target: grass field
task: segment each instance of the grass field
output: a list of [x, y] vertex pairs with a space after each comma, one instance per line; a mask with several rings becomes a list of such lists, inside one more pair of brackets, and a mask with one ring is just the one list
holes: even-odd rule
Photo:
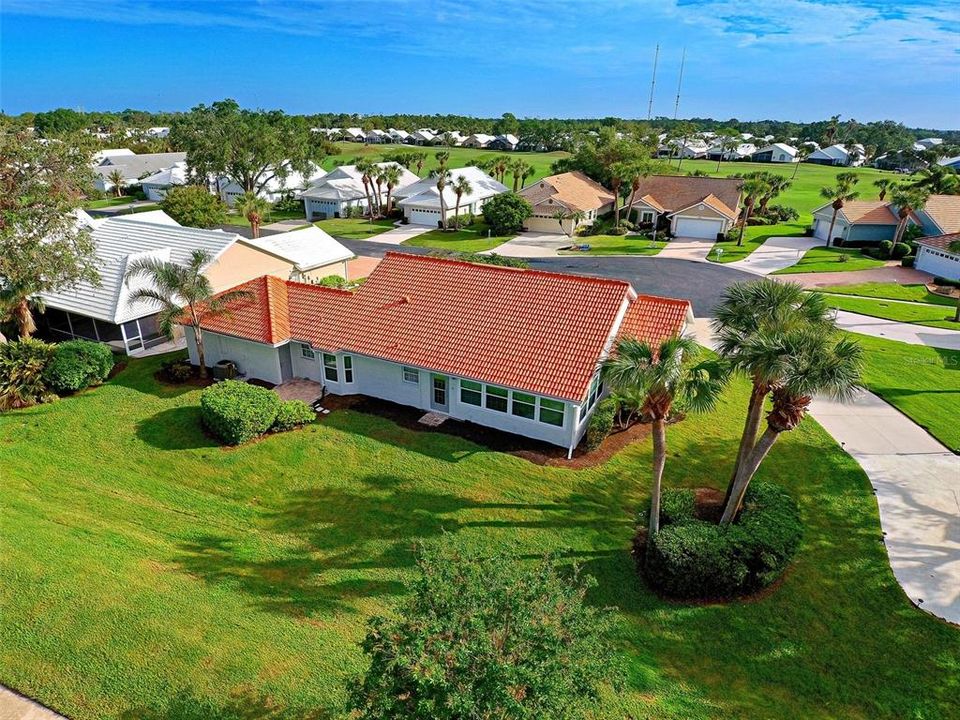
[[143, 200], [145, 198], [125, 195], [120, 197], [115, 196], [93, 200], [88, 200], [83, 203], [82, 207], [86, 209], [100, 209], [114, 207], [120, 205], [125, 205]]
[[571, 244], [586, 244], [590, 246], [590, 251], [564, 251], [564, 254], [579, 255], [645, 255], [650, 256], [658, 254], [667, 244], [663, 241], [654, 241], [643, 236], [601, 235], [594, 235], [575, 238], [571, 240]]
[[313, 223], [331, 236], [349, 239], [363, 240], [394, 228], [394, 221], [387, 219], [372, 220], [357, 218], [331, 218]]
[[912, 302], [892, 302], [880, 299], [845, 296], [827, 295], [828, 303], [833, 307], [843, 310], [879, 318], [901, 322], [960, 331], [960, 323], [954, 322], [955, 308], [939, 305], [928, 305]]
[[[830, 247], [814, 247], [806, 252], [802, 258], [794, 265], [776, 271], [772, 274], [779, 275], [802, 273], [835, 272], [854, 271], [875, 268], [884, 266], [884, 262], [866, 256], [860, 253], [859, 249], [849, 249]], [[849, 258], [844, 262], [839, 261], [841, 256]]]
[[960, 452], [960, 424], [957, 420], [960, 403], [960, 352], [904, 343], [856, 334], [856, 338], [866, 350], [864, 379], [866, 386], [926, 429], [954, 452]]
[[[295, 211], [283, 211], [271, 210], [263, 216], [261, 223], [261, 227], [265, 225], [283, 220], [296, 219], [302, 219], [305, 226], [310, 222], [305, 218], [303, 210]], [[250, 224], [246, 217], [234, 212], [229, 212], [226, 217], [225, 223], [231, 225], [243, 227], [249, 227]]]
[[855, 284], [817, 287], [819, 291], [835, 294], [850, 295], [897, 300], [920, 303], [933, 304], [955, 307], [956, 303], [955, 299], [929, 292], [924, 284], [905, 284], [873, 282]]
[[[799, 502], [807, 529], [796, 561], [777, 590], [759, 601], [690, 605], [661, 601], [637, 579], [629, 552], [633, 516], [647, 496], [650, 441], [633, 444], [602, 465], [582, 470], [543, 467], [442, 434], [406, 430], [384, 419], [339, 410], [313, 426], [230, 450], [214, 446], [198, 427], [198, 389], [160, 387], [152, 377], [163, 358], [137, 360], [106, 386], [55, 403], [0, 416], [3, 551], [0, 555], [0, 680], [80, 720], [343, 718], [344, 681], [365, 666], [357, 645], [370, 615], [386, 612], [410, 579], [413, 544], [447, 533], [465, 545], [529, 557], [560, 548], [600, 582], [588, 599], [598, 605], [618, 607], [612, 640], [627, 673], [623, 691], [606, 693], [596, 719], [851, 719], [955, 718], [960, 690], [960, 632], [911, 606], [892, 576], [884, 550], [875, 499], [863, 471], [810, 419], [775, 446], [759, 475], [783, 483]], [[748, 390], [737, 382], [713, 412], [670, 426], [665, 486], [723, 485], [730, 467]], [[908, 370], [894, 360], [893, 388], [908, 388]], [[946, 420], [947, 398], [939, 388], [929, 395]]]
[[476, 222], [469, 226], [458, 230], [443, 231], [439, 229], [433, 230], [406, 240], [403, 244], [407, 246], [422, 247], [469, 253], [480, 252], [492, 249], [515, 237], [514, 235], [498, 236], [492, 234], [488, 235], [489, 228], [484, 222]]

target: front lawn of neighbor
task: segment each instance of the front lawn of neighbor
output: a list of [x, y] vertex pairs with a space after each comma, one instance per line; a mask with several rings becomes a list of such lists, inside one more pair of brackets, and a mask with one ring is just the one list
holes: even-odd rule
[[634, 235], [594, 235], [570, 238], [571, 245], [589, 245], [590, 249], [586, 251], [575, 250], [563, 251], [563, 254], [588, 255], [656, 255], [668, 244], [661, 240], [654, 241], [644, 236]]
[[[717, 243], [708, 255], [708, 260], [721, 263], [728, 263], [742, 260], [765, 242], [772, 237], [790, 237], [803, 236], [806, 225], [795, 222], [761, 226], [748, 226], [745, 231], [743, 244], [738, 246], [736, 240]], [[718, 257], [715, 252], [719, 247], [724, 252]]]
[[125, 195], [118, 197], [114, 196], [93, 200], [85, 201], [82, 206], [85, 209], [99, 209], [108, 208], [120, 205], [125, 205], [144, 200], [144, 197], [136, 197]]
[[912, 302], [900, 302], [869, 298], [831, 295], [826, 295], [829, 305], [838, 309], [884, 319], [960, 331], [960, 323], [954, 322], [955, 308], [941, 305], [928, 305]]
[[431, 248], [468, 253], [481, 252], [495, 248], [513, 238], [515, 235], [498, 236], [491, 233], [488, 238], [489, 227], [482, 222], [476, 222], [459, 230], [444, 231], [440, 229], [432, 230], [404, 241], [403, 245], [409, 246]]
[[[854, 249], [818, 246], [807, 251], [797, 264], [776, 271], [772, 274], [778, 275], [802, 273], [857, 271], [884, 266], [885, 262], [862, 255], [859, 249]], [[843, 255], [849, 259], [844, 263], [838, 259]]]
[[[262, 217], [261, 226], [284, 220], [297, 219], [303, 220], [304, 226], [309, 225], [309, 221], [305, 218], [303, 210], [295, 211], [284, 211], [272, 210]], [[246, 217], [235, 212], [230, 212], [226, 215], [225, 224], [245, 227], [249, 227], [250, 224]]]
[[379, 219], [371, 220], [360, 218], [332, 218], [315, 222], [314, 224], [325, 231], [331, 236], [348, 239], [363, 240], [394, 228], [394, 221], [386, 219]]
[[852, 334], [864, 348], [864, 382], [867, 388], [900, 410], [955, 452], [960, 451], [960, 352], [917, 345], [856, 334]]
[[876, 282], [867, 282], [849, 285], [819, 286], [815, 289], [826, 293], [861, 296], [867, 297], [899, 300], [920, 303], [935, 304], [955, 307], [956, 301], [955, 299], [929, 292], [924, 284], [904, 284]]
[[[885, 554], [875, 497], [861, 468], [811, 419], [777, 443], [757, 477], [783, 483], [800, 505], [806, 528], [801, 550], [780, 586], [763, 598], [726, 604], [665, 602], [638, 580], [629, 551], [635, 515], [648, 496], [650, 440], [630, 445], [603, 465], [581, 470], [541, 466], [441, 433], [408, 430], [382, 418], [341, 410], [306, 428], [230, 449], [218, 448], [199, 427], [198, 388], [160, 386], [153, 377], [164, 357], [135, 360], [107, 385], [55, 403], [0, 415], [3, 550], [0, 556], [0, 681], [79, 720], [134, 718], [344, 718], [345, 680], [365, 667], [358, 645], [370, 615], [388, 612], [411, 579], [414, 544], [447, 533], [484, 552], [502, 549], [527, 559], [555, 549], [580, 562], [600, 583], [588, 598], [599, 606], [618, 606], [612, 639], [627, 673], [623, 689], [603, 695], [599, 719], [937, 719], [955, 718], [960, 690], [960, 631], [913, 607], [895, 582]], [[737, 381], [713, 412], [669, 426], [665, 486], [725, 485], [748, 397], [746, 385]], [[922, 380], [941, 423], [956, 417], [957, 398], [902, 359], [893, 361], [890, 388], [908, 388], [913, 402]]]

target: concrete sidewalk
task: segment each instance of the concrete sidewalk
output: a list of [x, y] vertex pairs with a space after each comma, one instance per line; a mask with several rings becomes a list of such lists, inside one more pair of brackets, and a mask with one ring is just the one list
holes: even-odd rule
[[0, 720], [67, 720], [65, 717], [41, 705], [10, 690], [4, 686], [0, 686]]
[[842, 329], [870, 336], [913, 344], [952, 350], [960, 350], [960, 331], [892, 321], [845, 311], [837, 311], [837, 325]]
[[778, 270], [795, 265], [808, 250], [823, 243], [816, 238], [800, 237], [771, 237], [744, 259], [728, 264], [733, 267], [760, 275], [767, 275]]

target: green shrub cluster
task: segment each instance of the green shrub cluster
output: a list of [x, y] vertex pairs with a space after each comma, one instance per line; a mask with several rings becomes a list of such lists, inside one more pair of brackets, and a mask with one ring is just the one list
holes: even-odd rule
[[612, 429], [615, 416], [618, 409], [617, 403], [613, 398], [607, 397], [599, 402], [588, 422], [585, 439], [586, 449], [592, 451], [598, 448], [609, 435]]
[[93, 385], [99, 384], [106, 380], [114, 365], [113, 354], [108, 346], [87, 340], [73, 340], [56, 344], [53, 355], [44, 372], [44, 379], [50, 389], [59, 394], [77, 392]]
[[960, 288], [960, 280], [955, 280], [941, 276], [935, 276], [933, 281], [935, 285], [942, 287]]
[[0, 410], [26, 407], [56, 398], [49, 390], [44, 377], [44, 373], [54, 353], [54, 346], [34, 339], [24, 339], [0, 344]]
[[902, 258], [901, 262], [901, 266], [907, 268], [913, 268], [915, 264], [916, 259], [914, 255], [909, 255]]
[[276, 417], [273, 424], [272, 430], [278, 432], [291, 430], [309, 423], [315, 419], [316, 413], [311, 407], [301, 400], [290, 400], [281, 402]]
[[495, 196], [483, 205], [482, 212], [484, 220], [490, 227], [495, 235], [500, 236], [518, 232], [522, 228], [525, 221], [533, 213], [530, 203], [523, 197], [511, 192], [507, 192]]
[[187, 359], [168, 359], [162, 363], [160, 373], [162, 378], [168, 382], [177, 383], [183, 383], [189, 380], [193, 375], [193, 368]]
[[742, 511], [736, 523], [724, 526], [695, 518], [694, 494], [690, 490], [668, 491], [663, 494], [660, 532], [648, 542], [646, 555], [637, 559], [651, 585], [669, 596], [686, 599], [705, 599], [731, 597], [755, 592], [769, 585], [782, 575], [798, 549], [802, 533], [799, 511], [793, 499], [777, 485], [753, 482], [747, 493]]
[[272, 390], [238, 381], [228, 380], [205, 389], [201, 396], [201, 421], [205, 428], [225, 443], [235, 445], [249, 441], [268, 432], [289, 430], [312, 421], [316, 415], [307, 404], [297, 400], [283, 402]]

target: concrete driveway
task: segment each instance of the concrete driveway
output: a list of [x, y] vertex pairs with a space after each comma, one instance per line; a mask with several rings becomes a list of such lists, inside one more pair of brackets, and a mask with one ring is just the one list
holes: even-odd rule
[[[569, 247], [575, 242], [565, 235], [545, 233], [531, 233], [527, 232], [520, 235], [484, 253], [488, 254], [495, 253], [507, 257], [526, 258], [557, 257], [560, 249]], [[589, 238], [584, 238], [582, 242], [589, 242]]]
[[952, 350], [960, 350], [960, 331], [881, 319], [850, 312], [837, 310], [837, 323], [842, 329], [871, 336], [913, 344]]
[[677, 237], [670, 240], [656, 257], [662, 259], [672, 259], [705, 262], [708, 254], [716, 241], [709, 239], [687, 238]]
[[385, 232], [370, 237], [367, 241], [371, 242], [389, 245], [400, 245], [405, 241], [426, 233], [436, 229], [435, 227], [411, 224], [406, 225], [400, 224], [394, 228]]
[[808, 250], [823, 243], [815, 238], [801, 237], [771, 237], [744, 259], [729, 264], [728, 266], [761, 275], [767, 275], [773, 272], [796, 264]]

